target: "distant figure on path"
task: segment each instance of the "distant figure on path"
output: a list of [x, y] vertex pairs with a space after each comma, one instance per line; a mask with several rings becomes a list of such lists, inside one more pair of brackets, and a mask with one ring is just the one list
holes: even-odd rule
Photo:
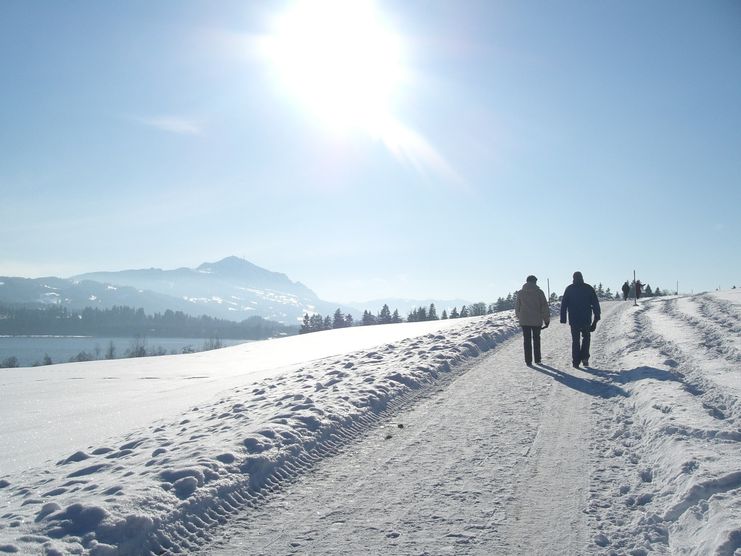
[[515, 313], [522, 328], [524, 341], [524, 355], [526, 364], [532, 367], [534, 351], [534, 359], [536, 364], [541, 363], [541, 346], [540, 337], [541, 329], [549, 327], [550, 317], [549, 306], [544, 293], [537, 285], [537, 278], [530, 274], [517, 297], [515, 309]]
[[622, 286], [623, 297], [624, 301], [626, 301], [628, 297], [630, 289], [630, 286], [628, 281], [626, 280]]
[[567, 313], [572, 337], [572, 365], [578, 369], [581, 362], [585, 367], [589, 364], [590, 333], [594, 331], [601, 316], [601, 309], [594, 288], [590, 285], [585, 283], [581, 272], [577, 271], [573, 275], [573, 283], [566, 288], [562, 300], [560, 318], [560, 323], [567, 323]]
[[642, 291], [643, 285], [640, 281], [641, 280], [637, 280], [635, 285], [636, 297], [636, 299], [640, 299]]

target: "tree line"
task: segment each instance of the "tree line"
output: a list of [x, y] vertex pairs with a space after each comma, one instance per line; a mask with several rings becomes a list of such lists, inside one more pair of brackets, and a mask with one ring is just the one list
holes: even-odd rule
[[[499, 297], [495, 302], [488, 304], [481, 302], [461, 306], [460, 310], [455, 306], [449, 313], [444, 309], [439, 317], [434, 302], [428, 307], [418, 307], [411, 310], [405, 319], [400, 316], [397, 308], [391, 313], [387, 303], [375, 314], [365, 309], [360, 321], [356, 323], [350, 314], [343, 314], [339, 308], [335, 311], [334, 315], [304, 314], [303, 320], [299, 330], [299, 334], [342, 328], [358, 325], [365, 326], [369, 325], [451, 319], [485, 315], [514, 309], [517, 301], [518, 291], [514, 291], [505, 297]], [[599, 299], [606, 300], [621, 299], [620, 289], [613, 294], [609, 287], [605, 288], [601, 282], [594, 287]], [[658, 288], [652, 289], [650, 285], [645, 285], [643, 296], [649, 297], [667, 294]], [[556, 292], [550, 292], [549, 303], [557, 303], [562, 298]]]
[[481, 302], [461, 306], [460, 311], [456, 306], [449, 313], [444, 309], [439, 317], [435, 304], [413, 308], [404, 320], [400, 315], [398, 309], [394, 309], [393, 314], [386, 303], [375, 315], [372, 311], [365, 310], [360, 321], [355, 323], [351, 314], [344, 315], [339, 308], [335, 311], [334, 315], [304, 314], [303, 320], [299, 330], [299, 334], [342, 328], [358, 325], [362, 326], [408, 322], [415, 322], [464, 318], [471, 316], [479, 316], [514, 308], [514, 302], [510, 293], [507, 303], [502, 300], [501, 309], [495, 304], [488, 304]]
[[137, 309], [126, 306], [115, 306], [108, 309], [86, 308], [81, 311], [71, 311], [64, 307], [56, 305], [40, 306], [0, 306], [0, 334], [13, 335], [81, 335], [103, 337], [165, 337], [242, 339], [257, 340], [296, 333], [296, 327], [268, 320], [258, 316], [253, 316], [239, 322], [206, 316], [194, 317], [179, 311], [167, 310], [163, 313], [146, 314], [142, 308]]

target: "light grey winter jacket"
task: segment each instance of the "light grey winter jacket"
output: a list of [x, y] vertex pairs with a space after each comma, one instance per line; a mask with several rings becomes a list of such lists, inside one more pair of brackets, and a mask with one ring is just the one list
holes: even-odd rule
[[544, 292], [534, 283], [530, 282], [526, 282], [523, 286], [522, 290], [518, 293], [515, 309], [515, 313], [521, 326], [534, 326], [539, 327], [544, 323], [549, 325], [550, 317], [549, 307]]

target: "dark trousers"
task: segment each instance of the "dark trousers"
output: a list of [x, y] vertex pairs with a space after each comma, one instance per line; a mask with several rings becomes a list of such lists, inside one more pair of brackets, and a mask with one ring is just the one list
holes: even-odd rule
[[524, 354], [526, 363], [529, 364], [533, 362], [533, 350], [536, 363], [541, 361], [541, 340], [540, 336], [541, 330], [540, 326], [522, 326], [524, 343]]
[[590, 350], [589, 352], [591, 335], [589, 326], [580, 327], [576, 326], [571, 326], [572, 344], [572, 362], [576, 365], [590, 357]]

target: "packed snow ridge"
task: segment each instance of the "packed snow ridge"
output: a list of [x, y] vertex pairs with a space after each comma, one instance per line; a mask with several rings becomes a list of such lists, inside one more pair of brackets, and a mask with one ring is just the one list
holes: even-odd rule
[[[388, 554], [430, 551], [434, 547], [462, 554], [530, 554], [537, 553], [618, 555], [683, 554], [741, 555], [741, 296], [735, 291], [603, 304], [603, 318], [593, 339], [592, 367], [578, 371], [570, 367], [568, 328], [554, 321], [544, 333], [544, 365], [529, 370], [522, 360], [519, 329], [511, 312], [468, 319], [344, 329], [232, 347], [212, 353], [133, 361], [59, 365], [56, 375], [46, 368], [1, 372], [0, 429], [10, 448], [0, 455], [0, 553], [102, 555], [207, 553], [211, 545], [228, 554], [232, 536], [273, 520], [284, 533], [292, 528], [270, 501], [290, 486], [301, 507], [308, 505], [304, 526], [315, 532], [322, 523], [311, 508], [322, 492], [340, 507], [350, 485], [342, 483], [356, 471], [363, 477], [385, 472], [364, 467], [354, 454], [378, 451], [364, 445], [387, 421], [402, 417], [419, 424], [452, 403], [458, 422], [445, 425], [482, 428], [456, 440], [471, 461], [450, 462], [431, 435], [407, 450], [401, 443], [397, 477], [406, 476], [403, 491], [418, 500], [393, 497], [379, 486], [395, 480], [353, 486], [353, 497], [389, 497], [388, 506], [409, 504], [398, 512], [413, 518], [385, 536], [362, 538], [367, 520], [344, 517], [340, 523], [359, 527], [332, 538], [330, 530], [301, 539], [304, 545], [270, 545], [268, 553], [353, 552], [352, 541]], [[447, 491], [443, 482], [431, 489], [426, 472], [464, 468], [481, 488]], [[467, 531], [432, 531], [448, 525], [445, 508], [456, 503], [485, 515]], [[112, 403], [111, 423], [92, 423], [90, 405]], [[302, 480], [321, 466], [332, 481], [301, 489]], [[60, 393], [57, 402], [34, 407], [48, 382]], [[73, 426], [68, 436], [56, 423], [83, 417], [90, 431]], [[415, 546], [418, 538], [442, 538], [455, 545]], [[129, 410], [116, 400], [116, 391], [141, 393], [128, 401]], [[102, 400], [84, 394], [84, 382], [95, 383]], [[571, 489], [569, 481], [587, 486], [561, 498], [553, 493]], [[576, 425], [583, 433], [580, 444], [571, 442]], [[16, 416], [22, 407], [29, 408], [25, 423]], [[147, 383], [156, 393], [132, 389]], [[432, 514], [413, 512], [433, 506]], [[399, 433], [388, 443], [404, 442]], [[34, 442], [23, 443], [19, 430]]]

